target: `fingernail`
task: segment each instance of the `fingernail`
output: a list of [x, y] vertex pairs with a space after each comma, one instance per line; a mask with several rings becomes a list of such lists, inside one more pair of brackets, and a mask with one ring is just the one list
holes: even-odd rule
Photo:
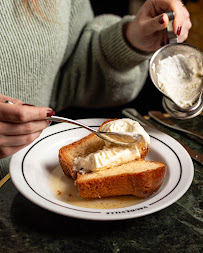
[[51, 110], [49, 111], [47, 111], [47, 117], [50, 117], [55, 115], [55, 111]]
[[165, 45], [165, 42], [163, 40], [161, 43], [161, 47]]
[[164, 23], [163, 15], [162, 15], [159, 20], [159, 23], [162, 24]]
[[33, 106], [35, 105], [27, 104], [21, 104], [24, 106]]
[[181, 32], [182, 26], [178, 26], [177, 32], [177, 36], [179, 36]]

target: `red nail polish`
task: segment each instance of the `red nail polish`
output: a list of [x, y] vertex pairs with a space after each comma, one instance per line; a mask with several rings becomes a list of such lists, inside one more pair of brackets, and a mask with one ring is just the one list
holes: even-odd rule
[[21, 104], [24, 106], [33, 106], [35, 105], [27, 104]]
[[182, 26], [178, 26], [177, 32], [177, 36], [179, 36], [181, 32]]
[[159, 20], [159, 23], [162, 24], [164, 23], [163, 15], [162, 15]]
[[55, 115], [55, 111], [51, 110], [49, 111], [47, 111], [47, 117], [50, 117]]

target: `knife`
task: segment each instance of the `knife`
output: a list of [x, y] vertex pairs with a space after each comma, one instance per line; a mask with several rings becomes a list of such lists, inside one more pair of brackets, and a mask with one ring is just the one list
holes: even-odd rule
[[195, 131], [184, 128], [184, 129], [179, 126], [172, 121], [168, 118], [164, 117], [164, 115], [159, 111], [149, 111], [148, 113], [151, 118], [152, 118], [161, 124], [165, 125], [165, 126], [182, 132], [193, 135], [201, 139], [203, 139], [203, 136], [196, 132]]
[[[132, 119], [136, 120], [142, 124], [145, 125], [149, 126], [160, 131], [161, 133], [161, 130], [156, 127], [145, 119], [143, 116], [138, 113], [136, 109], [132, 108], [127, 108], [122, 110], [123, 115], [124, 115]], [[187, 151], [193, 160], [200, 163], [201, 164], [203, 164], [203, 155], [199, 153], [187, 146], [183, 144], [179, 141], [178, 141]]]

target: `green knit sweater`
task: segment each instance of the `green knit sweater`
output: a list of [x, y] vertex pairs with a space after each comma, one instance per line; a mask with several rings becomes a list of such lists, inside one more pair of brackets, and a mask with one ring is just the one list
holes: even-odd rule
[[[130, 16], [122, 18], [112, 15], [104, 15], [94, 18], [90, 4], [88, 0], [58, 0], [54, 10], [49, 6], [51, 1], [39, 0], [47, 20], [45, 20], [33, 11], [31, 15], [29, 8], [27, 16], [23, 5], [23, 1], [10, 0], [0, 1], [0, 94], [7, 95], [37, 106], [51, 106], [54, 110], [59, 111], [69, 106], [95, 107], [114, 106], [123, 104], [135, 98], [141, 89], [145, 81], [148, 70], [148, 64], [147, 57], [137, 52], [127, 45], [123, 36], [123, 26], [134, 18]], [[8, 159], [1, 159], [0, 164], [0, 177], [8, 171]]]

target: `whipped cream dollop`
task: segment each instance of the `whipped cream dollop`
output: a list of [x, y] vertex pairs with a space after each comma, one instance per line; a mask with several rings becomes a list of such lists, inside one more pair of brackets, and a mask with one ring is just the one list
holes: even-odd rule
[[[176, 54], [178, 55], [170, 56], [160, 61], [156, 70], [157, 74], [158, 85], [161, 90], [169, 97], [180, 107], [186, 109], [191, 106], [196, 102], [203, 87], [202, 77], [203, 73], [203, 63], [193, 55], [188, 56], [188, 57], [181, 54]], [[155, 67], [154, 70], [155, 72]]]
[[[150, 141], [150, 138], [148, 134], [144, 129], [138, 122], [133, 120], [129, 118], [122, 118], [124, 119], [120, 119], [108, 122], [101, 127], [101, 131], [108, 132], [134, 132], [138, 133], [142, 135], [141, 141], [148, 145]], [[106, 146], [110, 146], [113, 145], [112, 143], [108, 142], [106, 142]], [[132, 146], [136, 146], [136, 143], [135, 145]]]
[[142, 137], [140, 141], [132, 145], [124, 146], [113, 144], [109, 142], [105, 142], [105, 145], [102, 150], [98, 150], [96, 153], [91, 153], [85, 157], [78, 157], [75, 161], [74, 165], [75, 165], [76, 170], [82, 170], [82, 172], [87, 172], [96, 171], [102, 169], [106, 169], [110, 167], [125, 163], [129, 161], [137, 159], [141, 157], [140, 152], [138, 148], [139, 143], [142, 142], [144, 148], [148, 148], [150, 142], [150, 138], [148, 134], [141, 125], [137, 122], [133, 120], [126, 118], [122, 118], [124, 119], [120, 119], [108, 122], [101, 127], [101, 131], [110, 132], [136, 132], [142, 135]]

